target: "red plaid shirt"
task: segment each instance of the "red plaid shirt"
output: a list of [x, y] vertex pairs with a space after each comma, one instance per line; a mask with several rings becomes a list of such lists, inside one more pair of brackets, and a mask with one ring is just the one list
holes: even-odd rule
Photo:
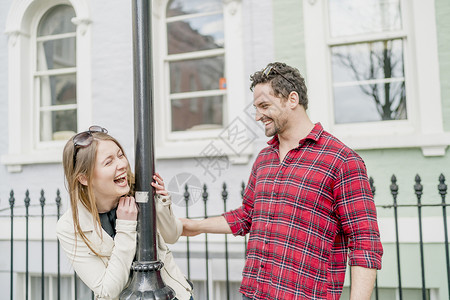
[[279, 144], [277, 136], [268, 142], [269, 146], [262, 150], [255, 161], [243, 199], [243, 205], [238, 209], [225, 213], [225, 217], [234, 235], [243, 235], [250, 233], [247, 250], [247, 258], [243, 273], [243, 279], [240, 290], [245, 295], [253, 299], [339, 299], [342, 290], [348, 257], [350, 265], [380, 269], [383, 250], [380, 241], [375, 207], [364, 163], [356, 153], [323, 129], [319, 122], [306, 138], [301, 140], [298, 147], [289, 151], [282, 163], [279, 162]]

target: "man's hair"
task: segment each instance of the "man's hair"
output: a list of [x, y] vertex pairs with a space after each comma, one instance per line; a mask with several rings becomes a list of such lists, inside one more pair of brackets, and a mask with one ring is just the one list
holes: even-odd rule
[[[299, 97], [299, 104], [303, 106], [306, 111], [308, 104], [307, 89], [304, 79], [297, 68], [291, 67], [284, 63], [278, 62], [268, 63], [267, 67], [262, 70], [256, 72], [250, 76], [251, 83], [250, 90], [253, 91], [255, 86], [259, 84], [270, 83], [274, 93], [274, 96], [287, 99], [290, 93], [294, 91], [298, 93]], [[273, 69], [269, 72], [263, 72], [271, 67]]]

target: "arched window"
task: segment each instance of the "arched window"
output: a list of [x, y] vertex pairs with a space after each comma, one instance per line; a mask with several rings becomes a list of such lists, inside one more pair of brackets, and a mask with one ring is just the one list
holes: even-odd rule
[[91, 122], [91, 73], [90, 69], [91, 41], [90, 11], [87, 0], [25, 0], [21, 1], [13, 1], [6, 22], [6, 33], [9, 37], [8, 46], [9, 79], [8, 92], [8, 154], [1, 157], [1, 163], [7, 166], [9, 172], [20, 172], [23, 165], [61, 162], [62, 152], [65, 141], [81, 128], [87, 128]]
[[35, 128], [39, 130], [39, 142], [45, 142], [57, 140], [59, 135], [69, 130], [69, 134], [74, 134], [77, 130], [77, 111], [76, 56], [76, 26], [70, 21], [75, 15], [74, 9], [70, 6], [66, 5], [60, 5], [50, 9], [42, 18], [37, 29], [36, 40], [36, 66], [34, 75], [35, 101], [36, 105], [39, 109], [36, 118], [36, 123]]

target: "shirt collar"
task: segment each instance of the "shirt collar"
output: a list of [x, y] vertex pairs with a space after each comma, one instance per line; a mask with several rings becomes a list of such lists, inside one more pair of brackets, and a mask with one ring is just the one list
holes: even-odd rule
[[[318, 141], [323, 132], [323, 128], [320, 122], [318, 122], [311, 131], [306, 137], [299, 141], [299, 144], [302, 144], [304, 141], [309, 140], [316, 142]], [[268, 145], [274, 148], [278, 148], [279, 146], [279, 141], [277, 133], [272, 139], [267, 142]]]

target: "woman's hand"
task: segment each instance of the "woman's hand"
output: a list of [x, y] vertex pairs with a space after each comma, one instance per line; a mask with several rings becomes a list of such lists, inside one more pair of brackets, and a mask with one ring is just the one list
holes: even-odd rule
[[119, 199], [119, 203], [116, 212], [117, 219], [135, 221], [137, 220], [138, 209], [134, 197], [122, 197]]
[[165, 188], [163, 179], [158, 172], [154, 174], [153, 179], [157, 182], [152, 182], [151, 184], [155, 189], [155, 191], [156, 193], [164, 196], [168, 196], [169, 195], [167, 190]]

